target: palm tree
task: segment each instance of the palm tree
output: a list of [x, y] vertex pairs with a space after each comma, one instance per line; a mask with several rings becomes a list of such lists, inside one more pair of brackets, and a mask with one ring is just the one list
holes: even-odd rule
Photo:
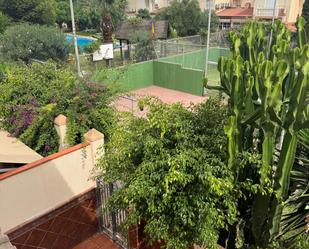
[[111, 8], [115, 1], [116, 0], [98, 0], [100, 4], [101, 10], [101, 18], [102, 16], [101, 27], [102, 35], [104, 43], [107, 43], [112, 42], [112, 37], [113, 27], [111, 13]]

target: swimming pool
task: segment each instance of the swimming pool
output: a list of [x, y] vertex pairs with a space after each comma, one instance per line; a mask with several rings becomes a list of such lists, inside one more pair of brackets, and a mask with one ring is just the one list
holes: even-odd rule
[[[77, 36], [77, 45], [81, 47], [81, 48], [94, 42], [95, 42], [95, 39], [86, 37], [83, 37]], [[70, 43], [71, 43], [73, 39], [73, 35], [68, 34], [67, 36], [66, 34], [66, 40]]]

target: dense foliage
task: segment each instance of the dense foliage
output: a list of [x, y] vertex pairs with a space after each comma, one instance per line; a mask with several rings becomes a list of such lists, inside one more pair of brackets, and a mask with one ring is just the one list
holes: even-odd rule
[[155, 57], [155, 51], [154, 46], [152, 40], [151, 34], [147, 32], [141, 31], [136, 31], [131, 34], [130, 40], [134, 45], [135, 43], [135, 54], [134, 52], [133, 59], [137, 61], [135, 62], [140, 62], [154, 59]]
[[34, 64], [30, 67], [23, 65], [19, 66], [13, 65], [2, 65], [0, 70], [0, 109], [1, 127], [8, 131], [14, 136], [18, 137], [29, 146], [41, 154], [46, 155], [57, 151], [58, 147], [58, 137], [54, 128], [53, 120], [57, 115], [62, 114], [68, 117], [68, 125], [67, 144], [73, 145], [82, 141], [84, 133], [93, 127], [105, 134], [112, 121], [112, 111], [108, 105], [113, 94], [109, 89], [95, 88], [91, 87], [77, 79], [73, 73], [64, 69], [59, 69], [53, 64], [49, 63], [44, 65], [38, 64]]
[[[201, 11], [198, 1], [194, 0], [189, 0], [179, 1], [175, 0], [171, 2], [171, 5], [158, 14], [157, 18], [161, 19], [168, 20], [171, 26], [177, 31], [178, 35], [183, 36], [197, 35], [201, 29], [206, 29], [208, 25], [208, 11]], [[219, 24], [219, 20], [215, 12], [212, 12], [211, 29], [213, 31], [217, 30]]]
[[139, 9], [137, 12], [136, 16], [142, 19], [151, 19], [151, 17], [148, 9]]
[[69, 1], [63, 0], [56, 0], [56, 22], [59, 26], [60, 28], [63, 23], [65, 23], [71, 26], [71, 21], [70, 8]]
[[56, 7], [55, 0], [0, 0], [0, 11], [12, 18], [16, 22], [22, 21], [23, 22], [28, 22], [40, 24], [44, 24], [53, 25], [56, 19]]
[[7, 15], [3, 14], [0, 10], [0, 35], [6, 30], [11, 23], [11, 22], [10, 18]]
[[[290, 47], [291, 35], [283, 23], [279, 21], [272, 27], [267, 27], [264, 23], [252, 22], [244, 26], [241, 32], [231, 32], [231, 39], [230, 58], [220, 58], [218, 65], [220, 73], [221, 85], [217, 88], [229, 96], [229, 115], [228, 124], [225, 128], [228, 139], [229, 167], [237, 177], [237, 181], [244, 179], [252, 179], [254, 184], [258, 184], [267, 190], [251, 194], [245, 194], [243, 198], [239, 200], [238, 207], [241, 219], [230, 229], [230, 233], [227, 237], [228, 244], [226, 248], [265, 248], [279, 241], [287, 247], [295, 248], [296, 237], [305, 232], [306, 218], [309, 214], [307, 193], [308, 187], [308, 175], [309, 171], [306, 166], [307, 158], [297, 159], [297, 153], [298, 145], [308, 125], [309, 105], [308, 101], [309, 95], [309, 48], [304, 27], [304, 19], [298, 18], [298, 46], [294, 48]], [[240, 170], [236, 170], [239, 163], [237, 156], [245, 152], [252, 152], [261, 155], [262, 163], [258, 171], [250, 164]], [[273, 28], [273, 39], [271, 45], [268, 38], [269, 28]], [[305, 167], [297, 167], [298, 163]], [[292, 179], [293, 187], [289, 184]]]
[[309, 0], [305, 0], [304, 5], [303, 3], [302, 16], [305, 20], [306, 22], [305, 29], [306, 27], [306, 31], [309, 35]]
[[68, 55], [69, 51], [69, 45], [65, 39], [65, 35], [56, 28], [38, 25], [31, 25], [26, 23], [24, 24], [20, 24], [14, 25], [9, 27], [0, 38], [0, 51], [3, 56], [10, 60], [16, 61], [21, 60], [27, 63], [29, 63], [31, 59], [45, 60], [52, 59], [56, 61], [62, 61], [66, 59]]
[[104, 180], [110, 182], [121, 182], [121, 188], [114, 192], [111, 201], [111, 206], [116, 209], [129, 209], [129, 215], [127, 225], [137, 224], [141, 221], [146, 222], [145, 231], [150, 237], [152, 241], [160, 241], [170, 248], [176, 249], [183, 248], [187, 249], [195, 243], [210, 248], [217, 248], [219, 229], [227, 229], [227, 224], [233, 222], [237, 214], [235, 203], [237, 192], [233, 184], [233, 174], [226, 165], [226, 149], [227, 141], [223, 129], [226, 118], [226, 110], [218, 100], [212, 99], [189, 110], [179, 104], [167, 105], [156, 99], [145, 99], [139, 104], [148, 111], [147, 118], [139, 118], [127, 116], [121, 118], [111, 134], [111, 138], [101, 162], [102, 172]]
[[[74, 7], [76, 26], [77, 30], [81, 31], [88, 30], [93, 30], [100, 31], [100, 27], [102, 20], [102, 15], [104, 11], [104, 8], [108, 8], [108, 10], [111, 14], [111, 19], [113, 27], [116, 28], [119, 22], [125, 18], [125, 8], [127, 4], [126, 0], [105, 1], [101, 0], [80, 0], [78, 1], [74, 1]], [[69, 1], [65, 0], [56, 0], [56, 14], [56, 22], [60, 25], [63, 23], [67, 23], [70, 28], [71, 26], [71, 22]]]

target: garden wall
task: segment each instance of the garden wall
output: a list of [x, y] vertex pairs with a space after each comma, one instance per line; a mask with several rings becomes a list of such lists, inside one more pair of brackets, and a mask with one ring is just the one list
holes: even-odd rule
[[[192, 52], [158, 59], [158, 60], [133, 64], [126, 67], [100, 72], [94, 76], [93, 80], [107, 85], [114, 83], [120, 86], [125, 91], [131, 91], [153, 85], [159, 86], [192, 94], [202, 96], [203, 94], [203, 74], [205, 66], [206, 49], [196, 51]], [[228, 50], [220, 48], [210, 48], [209, 59], [211, 61], [217, 62], [220, 56], [228, 56]]]
[[144, 62], [130, 65], [124, 73], [124, 77], [123, 77], [119, 79], [119, 83], [123, 84], [125, 88], [125, 90], [133, 90], [142, 88], [153, 85], [155, 83], [153, 82], [154, 76], [153, 65], [153, 61], [146, 61], [148, 62]]
[[146, 62], [138, 63], [116, 69], [104, 70], [97, 73], [93, 78], [94, 81], [102, 83], [106, 85], [114, 84], [118, 85], [125, 91], [130, 91], [142, 88], [153, 85], [153, 61], [148, 61]]
[[202, 70], [189, 69], [181, 67], [181, 64], [175, 64], [166, 62], [158, 61], [154, 61], [154, 85], [171, 89], [188, 93], [200, 96], [204, 95], [203, 94], [203, 76], [204, 74]]

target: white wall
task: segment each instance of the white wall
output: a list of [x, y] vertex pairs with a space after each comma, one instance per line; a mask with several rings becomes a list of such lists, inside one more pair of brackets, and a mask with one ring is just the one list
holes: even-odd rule
[[84, 148], [82, 148], [70, 153], [56, 158], [38, 166], [0, 180], [0, 227], [4, 233], [17, 226], [36, 217], [48, 212], [50, 210], [63, 204], [72, 198], [96, 186], [95, 182], [90, 179], [92, 169], [94, 168], [94, 160], [92, 146], [89, 145]]

